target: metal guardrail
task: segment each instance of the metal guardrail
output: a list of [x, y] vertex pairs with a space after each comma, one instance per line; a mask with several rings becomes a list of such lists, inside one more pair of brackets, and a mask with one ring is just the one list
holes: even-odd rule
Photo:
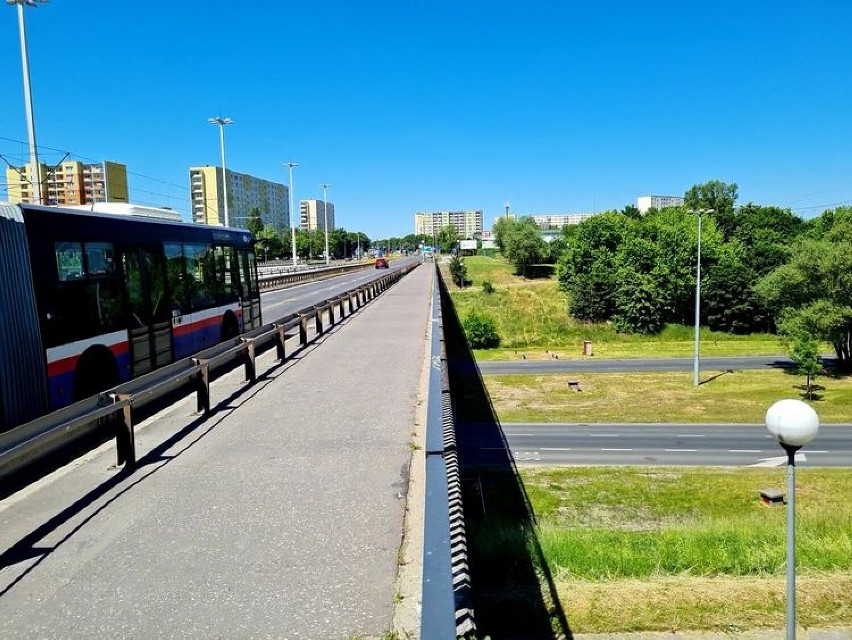
[[313, 268], [304, 267], [300, 268], [284, 267], [276, 273], [259, 275], [258, 279], [260, 290], [265, 291], [280, 288], [298, 283], [321, 280], [349, 272], [374, 267], [372, 262], [361, 262], [359, 263]]
[[442, 284], [436, 264], [433, 285], [431, 318], [432, 328], [426, 426], [426, 465], [421, 634], [421, 640], [445, 640], [475, 633], [476, 629], [473, 609], [460, 478], [455, 433], [455, 424], [452, 407], [443, 332], [440, 288]]
[[[298, 336], [300, 349], [322, 335], [326, 329], [324, 317], [328, 318], [329, 327], [345, 317], [362, 307], [416, 267], [416, 263], [387, 274], [371, 282], [354, 288], [198, 353], [86, 399], [0, 434], [0, 479], [22, 468], [64, 445], [96, 429], [102, 420], [114, 418], [118, 463], [133, 469], [136, 463], [133, 411], [152, 401], [182, 388], [190, 389], [182, 397], [196, 392], [199, 412], [210, 413], [210, 372], [219, 367], [242, 359], [247, 382], [252, 383], [256, 380], [256, 356], [274, 345], [278, 361], [286, 360], [286, 339]], [[314, 322], [314, 333], [309, 340], [309, 325]]]

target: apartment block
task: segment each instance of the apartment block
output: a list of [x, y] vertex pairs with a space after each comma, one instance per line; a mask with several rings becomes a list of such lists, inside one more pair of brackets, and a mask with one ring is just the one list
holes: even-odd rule
[[577, 225], [595, 214], [591, 213], [572, 213], [570, 214], [533, 214], [529, 215], [538, 226], [543, 230], [558, 230], [567, 225]]
[[646, 213], [651, 209], [660, 209], [673, 206], [680, 206], [684, 204], [684, 197], [670, 196], [648, 195], [650, 196], [641, 196], [637, 197], [636, 207], [642, 214]]
[[226, 169], [224, 178], [228, 183], [223, 183], [223, 173], [221, 167], [207, 165], [189, 168], [192, 218], [195, 223], [213, 225], [225, 225], [225, 192], [227, 192], [228, 210], [228, 219], [231, 227], [246, 228], [253, 209], [258, 209], [264, 226], [271, 225], [278, 233], [290, 228], [289, 190], [286, 185], [239, 173]]
[[480, 234], [483, 230], [483, 214], [481, 210], [467, 210], [459, 211], [418, 212], [414, 214], [415, 235], [431, 235], [436, 234], [443, 228], [447, 226], [454, 226], [461, 239], [472, 239], [476, 234]]
[[306, 231], [319, 230], [325, 230], [326, 210], [327, 204], [327, 212], [328, 228], [330, 232], [336, 228], [335, 223], [335, 209], [333, 203], [315, 199], [300, 200], [300, 228]]
[[[39, 179], [42, 204], [66, 206], [91, 204], [101, 202], [128, 202], [129, 198], [126, 165], [110, 161], [89, 164], [71, 160], [65, 160], [53, 167], [39, 162]], [[8, 167], [6, 171], [9, 201], [17, 203], [35, 203], [35, 174], [32, 170], [32, 165], [29, 163], [20, 167]]]

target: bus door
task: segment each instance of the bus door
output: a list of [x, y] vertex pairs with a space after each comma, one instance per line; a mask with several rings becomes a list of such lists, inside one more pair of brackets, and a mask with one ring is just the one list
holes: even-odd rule
[[153, 247], [128, 247], [122, 252], [122, 257], [128, 302], [130, 351], [132, 376], [136, 377], [171, 362], [173, 358], [171, 331], [171, 307], [166, 290], [166, 272], [164, 256]]
[[243, 322], [243, 330], [247, 331], [261, 326], [261, 319], [260, 298], [257, 279], [255, 258], [253, 253], [242, 249], [238, 251], [238, 257], [240, 278], [241, 302]]

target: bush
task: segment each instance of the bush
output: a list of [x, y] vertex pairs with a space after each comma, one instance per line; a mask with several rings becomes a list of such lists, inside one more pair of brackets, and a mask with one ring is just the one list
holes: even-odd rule
[[489, 281], [484, 281], [482, 285], [482, 289], [485, 294], [491, 294], [494, 292], [494, 288], [491, 282]]
[[474, 349], [485, 349], [498, 347], [500, 343], [500, 338], [496, 330], [495, 320], [483, 312], [473, 311], [465, 317], [462, 324], [470, 347]]

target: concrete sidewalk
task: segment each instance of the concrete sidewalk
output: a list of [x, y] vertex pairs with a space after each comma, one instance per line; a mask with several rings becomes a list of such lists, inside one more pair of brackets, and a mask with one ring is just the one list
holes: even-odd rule
[[[91, 637], [178, 638], [325, 638], [378, 637], [391, 629], [413, 433], [426, 356], [432, 269], [418, 268], [353, 316], [246, 390], [241, 369], [214, 383], [211, 394], [217, 411], [206, 420], [197, 417], [192, 397], [152, 420], [137, 432], [141, 468], [126, 477], [114, 468], [114, 448], [111, 443], [0, 504], [0, 548], [6, 552], [0, 578], [0, 636], [7, 638]], [[275, 351], [262, 356], [271, 363]]]

